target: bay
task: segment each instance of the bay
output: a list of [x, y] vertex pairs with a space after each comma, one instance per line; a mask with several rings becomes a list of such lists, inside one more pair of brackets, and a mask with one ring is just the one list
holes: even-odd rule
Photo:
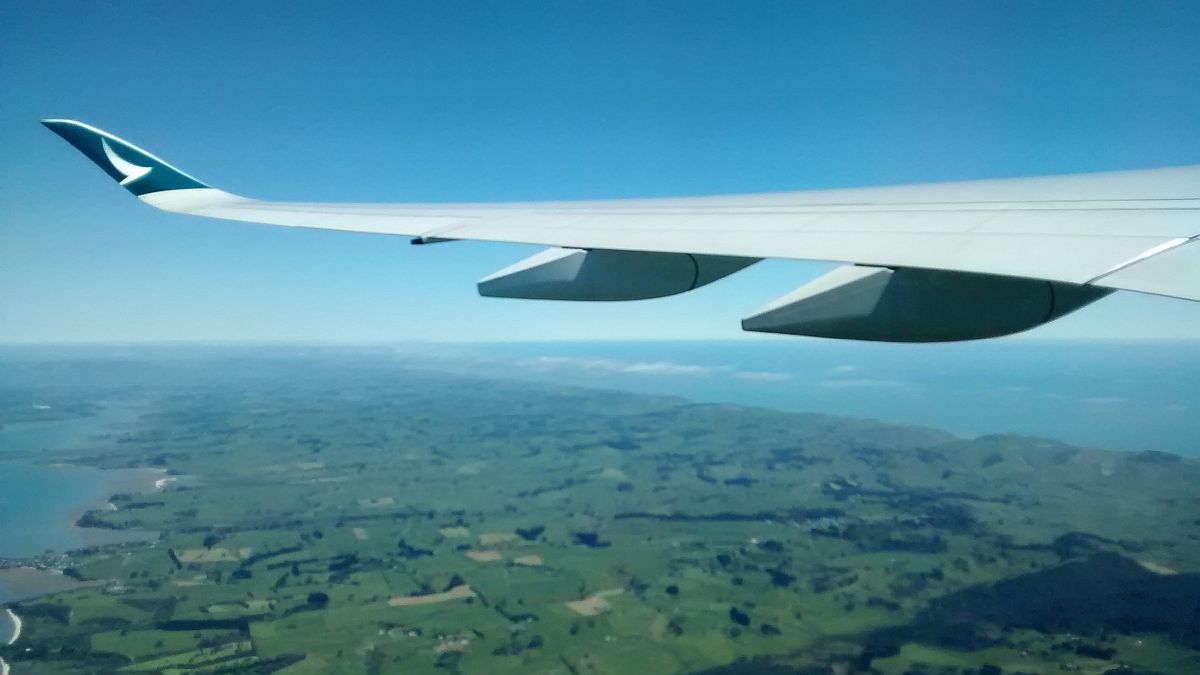
[[[97, 415], [72, 419], [11, 423], [0, 430], [0, 558], [24, 558], [96, 544], [146, 537], [143, 533], [96, 532], [74, 527], [74, 522], [86, 508], [101, 505], [114, 491], [142, 482], [152, 485], [152, 478], [144, 472], [106, 471], [88, 467], [54, 464], [55, 451], [74, 447], [99, 434], [112, 432], [136, 418], [138, 409], [136, 404], [119, 403], [109, 405]], [[20, 460], [7, 459], [6, 455], [33, 450], [38, 463], [30, 462], [24, 454]], [[0, 578], [0, 598], [4, 595], [4, 580]]]

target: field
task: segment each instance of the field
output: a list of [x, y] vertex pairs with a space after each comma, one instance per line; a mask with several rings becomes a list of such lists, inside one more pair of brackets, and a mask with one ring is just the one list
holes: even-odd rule
[[[155, 531], [158, 540], [72, 552], [61, 566], [90, 585], [13, 605], [26, 623], [19, 645], [0, 649], [17, 673], [104, 672], [458, 673], [573, 675], [629, 673], [886, 673], [1113, 672], [1200, 672], [1200, 500], [1200, 462], [1162, 453], [1116, 453], [1012, 435], [963, 440], [934, 430], [644, 396], [477, 379], [403, 369], [376, 355], [236, 360], [208, 355], [185, 367], [157, 362], [92, 367], [85, 384], [65, 377], [37, 390], [82, 415], [105, 405], [140, 405], [143, 414], [126, 429], [32, 461], [70, 461], [108, 468], [155, 467], [173, 477], [158, 489], [112, 495], [113, 508], [85, 515], [88, 526]], [[14, 388], [4, 394], [6, 406], [23, 400]]]

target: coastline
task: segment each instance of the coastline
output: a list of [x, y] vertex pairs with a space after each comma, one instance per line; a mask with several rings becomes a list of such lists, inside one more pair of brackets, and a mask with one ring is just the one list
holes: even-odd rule
[[86, 584], [65, 575], [60, 570], [40, 568], [29, 566], [0, 568], [0, 603], [26, 600], [37, 597], [74, 589]]
[[[70, 565], [68, 552], [73, 550], [156, 540], [160, 535], [158, 531], [139, 529], [116, 530], [99, 527], [82, 527], [78, 524], [82, 516], [91, 511], [112, 511], [117, 507], [109, 500], [113, 494], [127, 493], [139, 495], [152, 495], [165, 489], [161, 482], [167, 473], [157, 468], [101, 469], [64, 463], [43, 466], [73, 470], [79, 468], [96, 472], [103, 485], [89, 495], [79, 495], [88, 501], [78, 502], [68, 511], [46, 521], [43, 527], [53, 527], [64, 536], [59, 545], [39, 553], [14, 552], [0, 556], [0, 608], [6, 602], [23, 600], [75, 589], [85, 584], [63, 574], [62, 570]], [[0, 645], [6, 633], [0, 628]], [[0, 612], [0, 626], [3, 625], [4, 612]]]
[[[109, 497], [116, 493], [151, 493], [165, 472], [160, 469], [102, 468], [79, 462], [79, 451], [99, 443], [133, 424], [145, 410], [145, 401], [97, 401], [95, 414], [63, 419], [33, 420], [8, 424], [0, 430], [0, 491], [6, 498], [0, 502], [0, 559], [9, 565], [26, 563], [42, 557], [71, 550], [155, 538], [158, 534], [76, 527], [77, 520], [88, 510], [108, 508]], [[26, 595], [26, 588], [18, 584], [5, 588], [5, 575], [0, 575], [0, 605], [14, 595]]]
[[[136, 529], [120, 530], [78, 526], [78, 522], [85, 513], [95, 510], [107, 511], [116, 509], [110, 500], [111, 495], [120, 493], [151, 494], [162, 491], [159, 484], [165, 474], [165, 470], [152, 468], [129, 469], [95, 469], [105, 480], [103, 494], [73, 509], [62, 522], [62, 530], [76, 540], [75, 544], [57, 551], [56, 556], [65, 561], [68, 550], [155, 540], [161, 535], [158, 531]], [[40, 556], [23, 560], [19, 556], [9, 560], [18, 566], [0, 568], [0, 604], [10, 601], [24, 600], [74, 589], [86, 584], [63, 574], [60, 568], [67, 563], [62, 562], [48, 565], [44, 562], [28, 564]], [[70, 464], [56, 464], [48, 466], [76, 467]]]
[[[66, 530], [81, 540], [80, 547], [91, 547], [154, 540], [160, 535], [156, 531], [136, 529], [120, 530], [81, 526], [77, 524], [88, 511], [117, 511], [116, 507], [110, 500], [112, 495], [121, 493], [150, 494], [164, 490], [165, 469], [143, 467], [139, 468], [96, 469], [105, 480], [104, 495], [81, 505], [70, 512], [65, 524]], [[59, 464], [51, 466], [87, 466], [81, 465]], [[174, 482], [175, 478], [170, 476], [170, 481]]]

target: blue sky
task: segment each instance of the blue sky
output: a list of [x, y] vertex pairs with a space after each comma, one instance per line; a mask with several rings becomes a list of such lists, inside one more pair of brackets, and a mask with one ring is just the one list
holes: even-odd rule
[[[49, 3], [9, 0], [0, 11], [0, 342], [220, 339], [377, 340], [742, 337], [737, 320], [829, 267], [813, 263], [770, 261], [691, 294], [662, 300], [602, 305], [486, 300], [476, 297], [473, 281], [534, 251], [530, 247], [465, 243], [413, 248], [400, 238], [264, 227], [174, 216], [143, 207], [36, 121], [49, 116], [81, 119], [129, 139], [216, 186], [261, 198], [355, 201], [563, 199], [780, 190], [1132, 168], [1200, 162], [1200, 4], [1193, 2], [683, 3], [613, 2], [380, 3], [379, 7], [317, 3]], [[1200, 337], [1200, 304], [1120, 294], [1033, 334], [1045, 337]]]

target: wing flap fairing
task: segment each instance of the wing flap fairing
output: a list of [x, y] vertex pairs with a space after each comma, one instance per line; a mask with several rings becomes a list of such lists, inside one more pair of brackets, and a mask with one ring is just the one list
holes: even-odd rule
[[478, 281], [479, 294], [486, 297], [583, 301], [627, 301], [664, 297], [689, 291], [730, 275], [754, 263], [758, 259], [673, 253], [550, 248]]
[[741, 323], [747, 331], [874, 341], [901, 342], [945, 342], [999, 337], [1027, 330], [1058, 318], [1110, 294], [1111, 290], [1089, 286], [1020, 278], [926, 270], [894, 269], [863, 266], [842, 266], [775, 301]]

